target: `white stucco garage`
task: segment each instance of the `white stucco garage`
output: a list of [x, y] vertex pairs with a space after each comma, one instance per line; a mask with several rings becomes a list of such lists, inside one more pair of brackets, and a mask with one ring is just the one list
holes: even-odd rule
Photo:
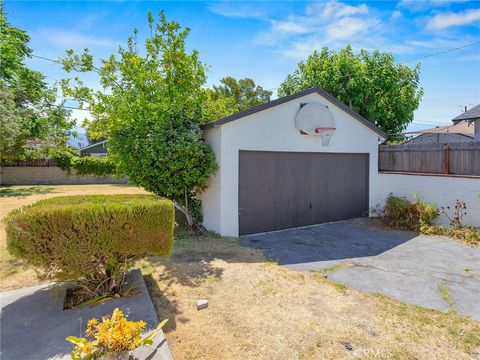
[[[320, 88], [312, 88], [296, 94], [266, 103], [205, 125], [203, 126], [205, 140], [210, 144], [215, 154], [219, 169], [210, 179], [208, 188], [200, 196], [202, 200], [203, 223], [206, 228], [227, 236], [237, 236], [249, 233], [268, 231], [368, 215], [368, 209], [378, 203], [376, 187], [378, 187], [377, 150], [379, 140], [386, 136], [383, 132]], [[302, 133], [299, 129], [299, 113], [305, 114], [307, 108], [310, 112], [307, 117], [312, 126], [311, 134]], [[322, 138], [318, 135], [325, 126], [325, 117], [333, 116], [334, 123], [326, 125], [332, 134], [328, 145], [322, 145]], [[305, 106], [314, 103], [318, 106]], [[329, 110], [320, 111], [322, 107]]]

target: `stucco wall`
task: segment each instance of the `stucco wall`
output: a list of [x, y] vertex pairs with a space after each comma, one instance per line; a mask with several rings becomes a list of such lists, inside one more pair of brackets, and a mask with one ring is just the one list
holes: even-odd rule
[[[205, 131], [205, 139], [212, 145], [220, 168], [209, 189], [202, 195], [204, 215], [204, 224], [207, 228], [229, 236], [238, 236], [238, 155], [240, 150], [311, 152], [370, 153], [370, 206], [380, 201], [375, 190], [378, 186], [377, 170], [378, 166], [378, 134], [355, 119], [332, 103], [323, 98], [319, 94], [313, 93], [223, 125], [218, 128], [209, 129]], [[334, 116], [337, 129], [331, 139], [329, 146], [322, 146], [320, 137], [301, 135], [295, 127], [294, 118], [302, 102], [317, 101], [329, 106]], [[216, 202], [220, 204], [219, 212], [212, 205]], [[211, 220], [211, 214], [217, 214], [217, 221]]]
[[[468, 178], [441, 176], [426, 176], [402, 174], [394, 174], [382, 173], [378, 175], [379, 184], [378, 193], [380, 200], [374, 207], [383, 207], [385, 198], [391, 193], [398, 196], [404, 196], [411, 200], [415, 199], [415, 194], [418, 193], [420, 199], [428, 203], [434, 203], [437, 207], [446, 206], [453, 208], [457, 199], [461, 201], [465, 201], [467, 205], [467, 214], [464, 218], [464, 225], [480, 227], [480, 178]], [[448, 224], [448, 220], [443, 214], [437, 219], [437, 223]]]
[[[198, 196], [202, 199], [202, 213], [203, 217], [202, 222], [207, 229], [220, 232], [222, 212], [221, 211], [221, 199], [219, 190], [221, 185], [221, 172], [218, 171], [209, 178], [208, 185], [205, 191]], [[221, 144], [222, 140], [221, 135], [221, 127], [217, 127], [204, 132], [204, 138], [207, 143], [209, 143], [216, 157], [216, 161], [218, 165], [221, 163]]]
[[83, 176], [75, 175], [74, 171], [69, 175], [57, 167], [0, 167], [0, 185], [44, 185], [95, 184], [127, 183], [127, 178], [116, 179], [111, 176]]

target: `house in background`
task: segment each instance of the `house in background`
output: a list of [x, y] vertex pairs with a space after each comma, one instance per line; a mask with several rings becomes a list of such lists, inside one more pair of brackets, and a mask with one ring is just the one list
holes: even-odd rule
[[108, 140], [104, 140], [86, 146], [79, 149], [80, 155], [81, 156], [83, 156], [104, 157], [108, 155], [106, 144]]
[[446, 143], [475, 141], [474, 125], [467, 122], [461, 122], [454, 125], [439, 127], [404, 133], [406, 135], [419, 135], [405, 142], [409, 144], [419, 143], [423, 144], [430, 143]]
[[456, 117], [452, 120], [454, 124], [459, 124], [465, 122], [469, 123], [470, 124], [474, 124], [475, 128], [475, 139], [476, 141], [480, 141], [480, 103], [469, 110]]
[[417, 143], [448, 143], [459, 142], [480, 141], [480, 104], [452, 119], [453, 125], [403, 133], [406, 135], [419, 135], [407, 141], [408, 144]]

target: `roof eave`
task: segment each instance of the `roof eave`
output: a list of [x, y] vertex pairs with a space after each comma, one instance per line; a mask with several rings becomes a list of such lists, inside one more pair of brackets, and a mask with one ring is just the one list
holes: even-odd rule
[[105, 140], [92, 144], [90, 144], [86, 146], [79, 149], [79, 151], [85, 150], [89, 148], [93, 147], [97, 145], [102, 144], [106, 142], [107, 142], [108, 139], [105, 139]]
[[335, 97], [319, 87], [313, 87], [291, 95], [276, 99], [266, 103], [252, 107], [212, 122], [201, 125], [201, 129], [205, 130], [217, 127], [233, 121], [256, 113], [301, 97], [314, 93], [316, 93], [324, 97], [358, 120], [366, 126], [378, 134], [381, 138], [385, 139], [388, 136], [383, 131], [359, 114], [352, 110], [346, 105], [335, 98]]

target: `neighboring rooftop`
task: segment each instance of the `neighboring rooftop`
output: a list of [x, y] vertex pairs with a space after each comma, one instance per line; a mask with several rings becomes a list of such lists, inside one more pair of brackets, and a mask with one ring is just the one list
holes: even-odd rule
[[465, 122], [462, 119], [462, 122], [453, 125], [433, 128], [421, 130], [406, 132], [402, 133], [407, 135], [410, 134], [423, 134], [427, 133], [432, 134], [448, 134], [446, 133], [455, 134], [460, 134], [465, 135], [470, 137], [474, 137], [474, 132], [475, 127], [473, 123]]
[[106, 138], [105, 140], [99, 141], [95, 143], [92, 143], [83, 147], [80, 148], [79, 151], [85, 150], [93, 147], [98, 145], [106, 143], [108, 141]]
[[478, 119], [480, 119], [480, 104], [473, 107], [469, 110], [461, 114], [453, 119], [451, 120], [455, 123], [458, 123], [465, 120], [472, 121]]

